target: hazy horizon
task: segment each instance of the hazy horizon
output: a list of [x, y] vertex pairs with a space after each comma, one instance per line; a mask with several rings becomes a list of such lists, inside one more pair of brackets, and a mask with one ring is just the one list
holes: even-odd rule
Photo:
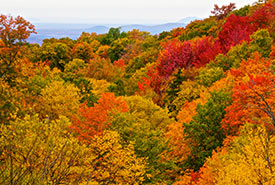
[[[20, 15], [33, 23], [61, 23], [68, 24], [70, 23], [87, 24], [161, 24], [172, 22], [176, 22], [185, 17], [197, 17], [204, 18], [208, 17], [215, 4], [220, 6], [229, 4], [229, 1], [223, 0], [195, 0], [191, 1], [175, 0], [150, 0], [152, 1], [140, 0], [81, 0], [76, 1], [74, 0], [49, 0], [45, 1], [39, 0], [1, 0], [0, 14], [8, 14], [14, 16]], [[256, 1], [246, 0], [239, 1], [235, 0], [230, 2], [236, 3], [237, 8], [253, 3]]]

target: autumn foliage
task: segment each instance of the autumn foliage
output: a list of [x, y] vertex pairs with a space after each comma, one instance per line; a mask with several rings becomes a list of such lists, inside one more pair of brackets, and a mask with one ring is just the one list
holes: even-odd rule
[[232, 74], [236, 77], [235, 86], [233, 89], [233, 104], [226, 109], [227, 113], [223, 122], [223, 129], [229, 134], [234, 134], [238, 133], [239, 127], [247, 122], [258, 124], [263, 123], [274, 127], [273, 117], [274, 105], [273, 98], [274, 100], [274, 95], [273, 91], [274, 85], [274, 74], [269, 70], [270, 66], [270, 62], [256, 55], [254, 59], [249, 59], [241, 64], [240, 69], [232, 70]]
[[230, 4], [226, 6], [227, 5], [224, 5], [220, 7], [219, 6], [215, 4], [214, 6], [214, 10], [212, 11], [210, 12], [215, 15], [216, 18], [217, 16], [217, 19], [221, 19], [225, 17], [236, 8], [235, 4], [234, 3], [230, 3]]
[[218, 36], [219, 40], [220, 47], [223, 53], [227, 53], [231, 47], [244, 41], [248, 41], [250, 40], [249, 36], [258, 29], [261, 28], [266, 28], [269, 23], [274, 17], [274, 5], [267, 5], [260, 8], [256, 11], [250, 16], [240, 16], [233, 14], [230, 15], [223, 26], [221, 31]]
[[97, 135], [102, 135], [103, 131], [108, 127], [110, 126], [111, 122], [110, 118], [109, 113], [126, 112], [128, 111], [128, 108], [126, 104], [121, 98], [117, 98], [111, 93], [103, 93], [97, 103], [92, 107], [88, 107], [85, 103], [81, 105], [80, 109], [79, 110], [79, 117], [75, 117], [73, 124], [71, 127], [72, 131], [73, 131], [77, 133], [77, 138], [82, 141], [89, 143], [92, 138]]
[[20, 53], [22, 45], [26, 42], [26, 40], [32, 33], [36, 33], [35, 30], [34, 25], [33, 25], [22, 17], [18, 16], [15, 19], [11, 16], [7, 16], [1, 13], [0, 18], [0, 68], [1, 66], [0, 72], [1, 78], [4, 78], [7, 73], [8, 73], [13, 69], [14, 65], [16, 59]]
[[159, 61], [157, 68], [159, 75], [166, 78], [172, 74], [175, 70], [175, 69], [180, 68], [188, 69], [195, 66], [198, 67], [202, 66], [206, 64], [211, 60], [215, 58], [216, 54], [219, 52], [218, 48], [215, 48], [214, 42], [212, 38], [210, 37], [204, 37], [206, 38], [199, 39], [192, 42], [188, 41], [184, 42], [180, 42], [176, 40], [167, 43], [167, 44], [164, 48], [164, 49], [160, 54], [158, 59]]
[[0, 27], [0, 37], [3, 43], [8, 47], [10, 47], [17, 42], [21, 43], [25, 41], [31, 34], [32, 33], [36, 33], [35, 30], [34, 25], [27, 21], [22, 17], [20, 16], [16, 16], [18, 17], [14, 18], [11, 16], [7, 16], [2, 14], [0, 17], [1, 26]]
[[27, 43], [29, 36], [35, 32], [34, 26], [22, 17], [0, 15], [0, 184], [85, 184], [89, 185], [104, 184], [172, 184], [176, 185], [275, 184], [275, 142], [274, 138], [275, 122], [275, 21], [274, 1], [260, 1], [237, 10], [234, 3], [220, 7], [216, 5], [208, 18], [194, 21], [183, 27], [153, 35], [148, 32], [136, 30], [125, 32], [118, 28], [112, 28], [105, 34], [88, 33], [84, 32], [75, 40], [67, 37], [44, 39], [42, 45]]

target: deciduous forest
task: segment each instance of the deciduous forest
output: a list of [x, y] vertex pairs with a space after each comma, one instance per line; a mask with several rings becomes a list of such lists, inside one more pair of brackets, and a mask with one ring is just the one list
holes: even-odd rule
[[275, 5], [274, 1], [259, 1], [236, 10], [234, 3], [220, 7], [216, 5], [208, 18], [192, 21], [189, 25], [155, 35], [137, 30], [123, 32], [118, 28], [111, 28], [107, 34], [88, 33], [83, 32], [77, 40], [66, 38], [44, 40], [42, 45], [27, 43], [28, 36], [36, 33], [34, 25], [21, 16], [15, 17], [1, 14], [0, 22], [0, 184], [8, 185], [81, 184], [79, 185], [117, 184], [229, 185], [252, 184], [275, 185]]

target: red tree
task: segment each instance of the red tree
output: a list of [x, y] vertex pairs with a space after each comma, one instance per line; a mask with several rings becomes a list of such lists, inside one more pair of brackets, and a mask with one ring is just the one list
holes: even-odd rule
[[250, 18], [250, 22], [253, 23], [256, 28], [264, 28], [268, 26], [269, 26], [271, 21], [274, 21], [275, 12], [275, 8], [273, 4], [267, 4], [262, 7], [258, 9], [254, 12], [253, 13]]
[[160, 76], [164, 77], [168, 77], [169, 76], [173, 73], [175, 69], [180, 68], [188, 68], [192, 67], [194, 58], [193, 55], [192, 47], [190, 42], [181, 42], [177, 40], [173, 40], [173, 41], [167, 43], [165, 47], [161, 52], [158, 58], [158, 61], [157, 70]]
[[196, 66], [200, 67], [208, 63], [215, 58], [217, 54], [221, 52], [218, 44], [216, 43], [214, 43], [214, 39], [211, 37], [205, 37], [195, 42], [193, 46], [193, 52], [194, 58], [193, 65]]
[[192, 67], [200, 67], [206, 64], [211, 60], [213, 60], [220, 51], [216, 44], [214, 44], [212, 37], [205, 37], [198, 40], [182, 42], [176, 40], [169, 42], [159, 55], [158, 60], [157, 70], [159, 75], [164, 78], [168, 77], [178, 68], [183, 68], [188, 69]]
[[249, 37], [257, 28], [250, 23], [250, 20], [248, 16], [243, 17], [232, 14], [227, 19], [225, 24], [224, 24], [222, 29], [218, 36], [221, 49], [224, 54], [226, 54], [232, 46], [234, 46], [242, 42], [243, 41], [249, 41]]
[[218, 34], [219, 42], [221, 48], [223, 53], [226, 54], [232, 46], [234, 46], [242, 42], [243, 41], [249, 41], [249, 36], [258, 29], [267, 27], [271, 23], [269, 22], [274, 21], [275, 16], [274, 5], [268, 4], [266, 4], [266, 5], [258, 9], [254, 12], [253, 12], [251, 16], [245, 16], [243, 17], [232, 14], [228, 17], [220, 33]]
[[224, 5], [221, 7], [219, 7], [219, 6], [215, 4], [214, 6], [214, 10], [210, 12], [213, 14], [218, 18], [216, 19], [223, 19], [225, 17], [236, 8], [235, 3], [231, 3], [228, 5]]

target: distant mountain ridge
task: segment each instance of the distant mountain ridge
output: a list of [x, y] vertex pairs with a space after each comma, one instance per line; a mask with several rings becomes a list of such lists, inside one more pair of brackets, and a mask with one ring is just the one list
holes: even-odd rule
[[146, 31], [151, 33], [152, 34], [158, 34], [164, 31], [169, 31], [175, 28], [180, 27], [185, 27], [186, 25], [187, 24], [179, 23], [168, 23], [164, 24], [150, 26], [142, 25], [131, 25], [121, 26], [121, 30], [126, 32], [130, 31], [134, 29], [137, 29], [141, 31]]
[[151, 33], [152, 34], [158, 34], [164, 31], [169, 31], [175, 28], [180, 27], [185, 27], [189, 22], [200, 18], [194, 17], [189, 17], [185, 18], [180, 20], [180, 21], [172, 23], [161, 24], [155, 25], [151, 25], [133, 24], [118, 26], [98, 25], [94, 25], [90, 28], [88, 24], [61, 24], [59, 25], [55, 23], [53, 24], [48, 23], [42, 24], [44, 23], [37, 24], [37, 34], [35, 35], [31, 35], [28, 40], [28, 42], [42, 44], [43, 39], [50, 38], [56, 38], [69, 37], [72, 39], [76, 39], [80, 36], [82, 32], [94, 32], [98, 34], [102, 34], [107, 33], [110, 28], [113, 27], [121, 27], [121, 31], [127, 32], [133, 30], [133, 29], [137, 29], [141, 31], [146, 31]]
[[[122, 31], [126, 32], [130, 31], [134, 29], [137, 29], [141, 31], [146, 31], [151, 33], [152, 34], [158, 34], [164, 31], [169, 31], [175, 28], [180, 27], [184, 27], [187, 25], [183, 23], [165, 23], [167, 24], [153, 25], [142, 25], [138, 24], [128, 25], [124, 25], [120, 26], [121, 30]], [[94, 32], [98, 34], [100, 34], [107, 33], [110, 28], [111, 27], [103, 26], [96, 26], [86, 29], [83, 30], [86, 32]]]
[[196, 20], [202, 20], [202, 18], [196, 17], [187, 17], [185, 18], [184, 18], [178, 21], [178, 23], [181, 23], [188, 24], [193, 21]]

